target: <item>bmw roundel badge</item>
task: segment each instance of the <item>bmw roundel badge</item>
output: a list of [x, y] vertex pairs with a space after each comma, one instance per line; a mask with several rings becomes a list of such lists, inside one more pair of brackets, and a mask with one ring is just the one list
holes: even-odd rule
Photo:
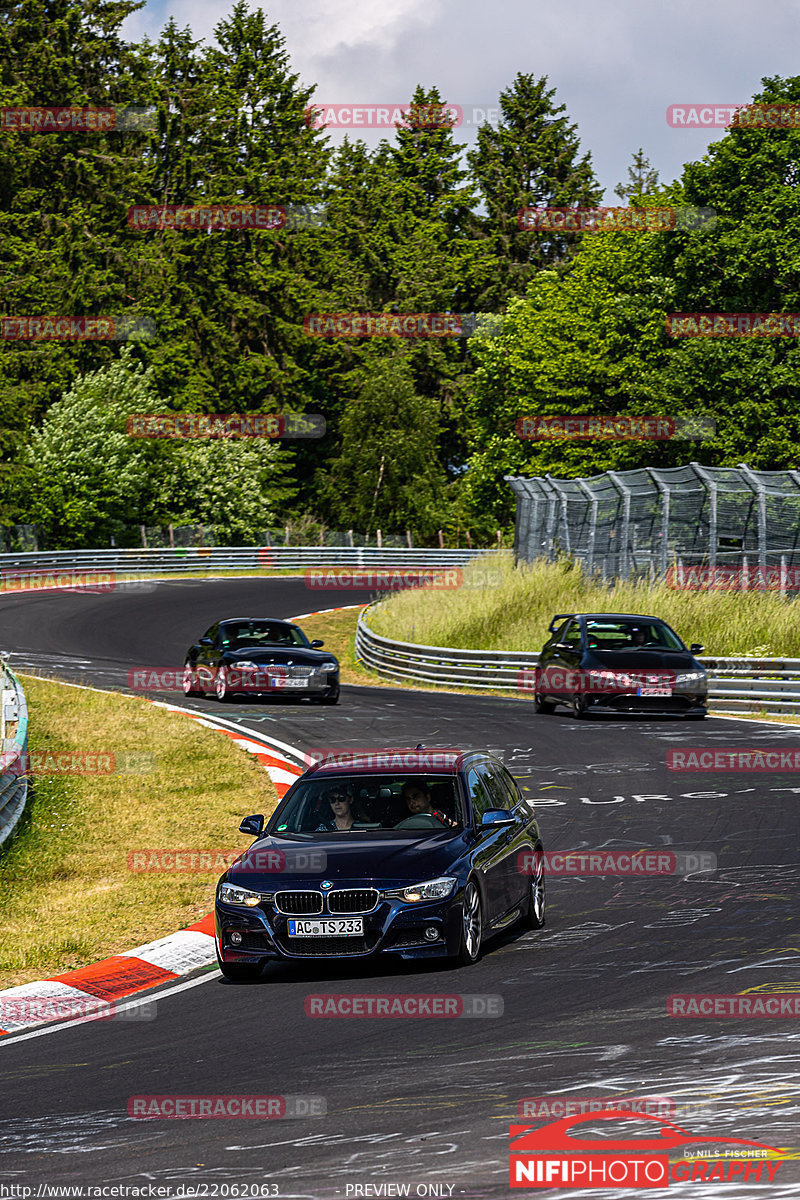
[[321, 889], [325, 891], [330, 890], [333, 886], [333, 882], [330, 880], [323, 880], [320, 885]]

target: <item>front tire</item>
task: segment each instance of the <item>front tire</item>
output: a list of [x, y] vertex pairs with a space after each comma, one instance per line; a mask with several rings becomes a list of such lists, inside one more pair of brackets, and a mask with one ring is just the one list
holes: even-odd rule
[[586, 698], [579, 693], [575, 693], [572, 697], [571, 703], [572, 715], [577, 720], [586, 719], [588, 714]]
[[554, 713], [556, 706], [555, 702], [544, 700], [538, 693], [534, 693], [534, 706], [536, 713], [549, 715]]
[[339, 703], [340, 689], [338, 684], [331, 693], [331, 694], [324, 696], [320, 699], [320, 703], [324, 705], [335, 705]]
[[204, 694], [197, 684], [197, 677], [194, 669], [188, 661], [184, 667], [182, 685], [184, 695], [188, 697], [200, 696]]
[[460, 947], [457, 956], [458, 965], [465, 966], [474, 964], [480, 956], [482, 940], [482, 915], [480, 895], [477, 885], [473, 880], [469, 880], [465, 887], [464, 892]]
[[231, 691], [227, 668], [223, 666], [218, 669], [215, 679], [214, 689], [217, 700], [224, 703], [233, 699], [233, 692]]
[[528, 928], [537, 929], [544, 927], [546, 920], [546, 895], [544, 861], [544, 853], [542, 848], [539, 844], [534, 851], [534, 867], [529, 887], [528, 906], [524, 916], [524, 923]]

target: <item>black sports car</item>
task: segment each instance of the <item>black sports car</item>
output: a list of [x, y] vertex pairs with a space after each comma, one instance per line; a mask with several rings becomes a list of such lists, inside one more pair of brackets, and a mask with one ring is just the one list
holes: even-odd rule
[[577, 719], [596, 711], [671, 713], [701, 720], [706, 714], [708, 685], [706, 669], [693, 656], [704, 651], [698, 643], [687, 647], [669, 625], [656, 617], [631, 614], [556, 614], [548, 628], [552, 635], [541, 651], [535, 673], [534, 700], [537, 713], [552, 713], [558, 703], [569, 705]]
[[230, 700], [236, 693], [249, 695], [282, 693], [309, 697], [324, 704], [337, 704], [339, 696], [339, 662], [333, 655], [320, 649], [324, 643], [320, 640], [309, 641], [301, 629], [292, 623], [277, 619], [244, 617], [218, 621], [188, 650], [184, 664], [183, 689], [187, 696], [200, 695], [212, 690], [220, 701]]
[[503, 765], [487, 753], [418, 749], [362, 752], [348, 763], [314, 765], [291, 787], [265, 827], [261, 814], [245, 818], [239, 830], [256, 835], [256, 841], [225, 873], [218, 882], [215, 910], [217, 956], [222, 973], [231, 980], [256, 977], [267, 960], [339, 959], [392, 954], [406, 959], [452, 957], [466, 965], [478, 959], [483, 939], [521, 919], [531, 929], [545, 923], [544, 853], [534, 812]]

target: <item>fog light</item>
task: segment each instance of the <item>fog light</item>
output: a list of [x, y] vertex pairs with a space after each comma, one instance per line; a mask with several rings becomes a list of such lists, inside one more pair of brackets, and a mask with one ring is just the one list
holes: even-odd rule
[[242, 933], [236, 931], [229, 934], [231, 944], [237, 946], [241, 945], [242, 939]]
[[437, 940], [439, 936], [439, 931], [437, 927], [429, 926], [424, 930], [424, 935], [427, 940], [432, 941]]

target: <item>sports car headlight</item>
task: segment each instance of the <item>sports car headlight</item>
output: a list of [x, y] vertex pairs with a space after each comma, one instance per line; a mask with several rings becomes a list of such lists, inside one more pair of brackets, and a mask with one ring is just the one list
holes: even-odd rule
[[676, 678], [676, 684], [685, 684], [702, 682], [706, 677], [706, 672], [690, 672], [688, 673], [678, 674]]
[[218, 893], [218, 899], [225, 903], [242, 906], [251, 907], [255, 907], [261, 902], [262, 898], [260, 894], [232, 884], [226, 883], [222, 883], [219, 888]]
[[338, 664], [334, 662], [326, 662], [321, 664], [319, 668], [320, 671], [329, 672], [338, 670]]
[[234, 669], [241, 670], [257, 670], [259, 669], [257, 664], [248, 660], [244, 660], [233, 663]]
[[454, 877], [445, 876], [403, 888], [387, 891], [386, 896], [393, 898], [397, 898], [409, 903], [441, 899], [445, 898], [451, 894], [457, 882]]

